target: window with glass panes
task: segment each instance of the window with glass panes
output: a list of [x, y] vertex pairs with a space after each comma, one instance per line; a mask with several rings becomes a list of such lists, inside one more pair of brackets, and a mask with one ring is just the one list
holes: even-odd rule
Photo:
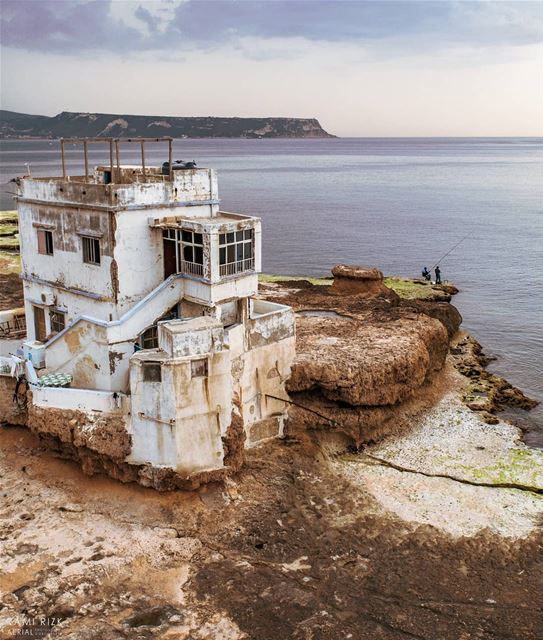
[[219, 236], [219, 255], [220, 275], [229, 275], [253, 269], [254, 265], [253, 236], [253, 229], [247, 229], [239, 231], [221, 234]]
[[50, 317], [51, 333], [58, 333], [64, 330], [65, 326], [65, 321], [66, 313], [56, 310], [50, 312]]
[[202, 234], [188, 230], [181, 230], [181, 235], [182, 257], [183, 261], [196, 264], [203, 265], [203, 238]]
[[181, 273], [191, 273], [197, 275], [203, 275], [203, 234], [185, 229], [165, 229], [163, 232], [163, 241], [175, 243], [176, 249], [175, 255], [176, 261], [176, 272]]

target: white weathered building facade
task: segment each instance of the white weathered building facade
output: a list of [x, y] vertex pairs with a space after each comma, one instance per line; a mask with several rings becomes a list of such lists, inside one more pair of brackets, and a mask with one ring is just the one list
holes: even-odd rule
[[[146, 167], [142, 144], [142, 166], [124, 166], [114, 162], [110, 140], [111, 162], [89, 173], [86, 154], [86, 176], [64, 176], [51, 178], [23, 178], [19, 185], [18, 206], [27, 335], [23, 348], [31, 390], [29, 413], [35, 408], [41, 414], [40, 424], [46, 424], [45, 413], [54, 411], [55, 421], [74, 412], [87, 437], [97, 421], [102, 425], [109, 412], [115, 419], [116, 436], [121, 422], [128, 435], [122, 461], [117, 458], [114, 464], [166, 470], [184, 479], [224, 470], [233, 448], [252, 446], [282, 433], [286, 404], [277, 398], [285, 397], [284, 383], [289, 374], [295, 347], [295, 320], [291, 308], [255, 299], [261, 265], [261, 224], [258, 218], [220, 211], [216, 171], [171, 163], [161, 167]], [[47, 387], [39, 382], [42, 377], [57, 372], [72, 378], [70, 387]], [[89, 436], [82, 446], [70, 441], [70, 447], [89, 447]], [[107, 429], [99, 438], [107, 441]]]

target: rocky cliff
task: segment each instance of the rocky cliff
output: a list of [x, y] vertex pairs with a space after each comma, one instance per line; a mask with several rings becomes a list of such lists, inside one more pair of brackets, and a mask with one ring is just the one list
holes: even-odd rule
[[90, 113], [63, 112], [53, 117], [25, 114], [2, 110], [0, 114], [0, 138], [15, 138], [104, 137], [131, 137], [142, 136], [149, 137], [170, 136], [176, 138], [186, 137], [191, 138], [325, 138], [335, 137], [323, 130], [317, 119], [263, 117], [259, 118], [149, 116]]

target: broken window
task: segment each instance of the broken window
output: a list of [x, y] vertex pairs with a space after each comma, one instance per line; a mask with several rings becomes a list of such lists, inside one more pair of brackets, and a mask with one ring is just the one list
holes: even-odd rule
[[91, 237], [86, 236], [82, 236], [83, 259], [83, 263], [100, 265], [101, 261], [100, 248], [100, 243], [99, 239]]
[[66, 313], [56, 310], [50, 312], [50, 317], [51, 333], [58, 333], [64, 330], [65, 326], [65, 319]]
[[142, 366], [143, 370], [143, 382], [161, 382], [161, 364], [154, 362], [144, 362]]
[[191, 362], [191, 378], [200, 377], [206, 377], [208, 374], [208, 366], [207, 359], [203, 359], [193, 360]]
[[219, 255], [220, 275], [225, 276], [252, 270], [254, 269], [254, 259], [253, 242], [254, 234], [253, 229], [247, 229], [234, 232], [219, 234]]
[[38, 246], [38, 250], [39, 254], [46, 255], [53, 255], [53, 238], [52, 231], [41, 229], [37, 229]]

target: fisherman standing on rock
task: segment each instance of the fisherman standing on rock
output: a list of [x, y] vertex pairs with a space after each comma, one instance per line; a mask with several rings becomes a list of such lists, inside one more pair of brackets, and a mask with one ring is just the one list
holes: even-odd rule
[[441, 271], [439, 265], [436, 265], [435, 270], [435, 284], [441, 284]]

